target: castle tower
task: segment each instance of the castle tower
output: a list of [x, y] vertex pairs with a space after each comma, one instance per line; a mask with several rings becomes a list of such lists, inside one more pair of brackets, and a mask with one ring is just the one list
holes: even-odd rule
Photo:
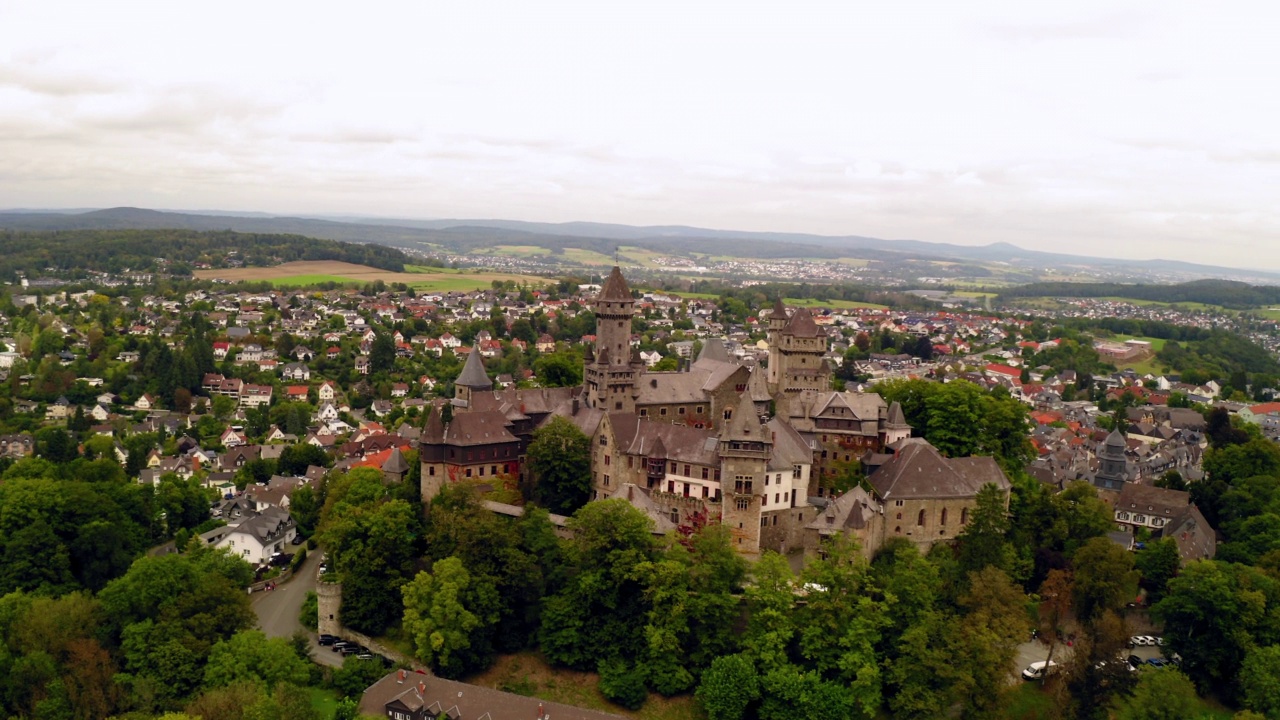
[[787, 323], [787, 316], [781, 295], [779, 295], [769, 316], [767, 336], [769, 345], [769, 359], [767, 381], [768, 386], [775, 388], [779, 385], [781, 376], [781, 367], [782, 363], [780, 349], [781, 342], [780, 338], [781, 332]]
[[635, 310], [635, 301], [619, 267], [615, 265], [592, 306], [597, 320], [595, 351], [586, 357], [584, 371], [584, 398], [588, 406], [611, 412], [635, 412], [638, 379], [645, 365], [630, 352], [631, 323]]
[[825, 334], [817, 325], [808, 309], [799, 307], [783, 325], [772, 313], [769, 320], [770, 330], [770, 386], [779, 400], [804, 390], [827, 391], [831, 386], [831, 371], [824, 358], [827, 348], [827, 339]]
[[469, 406], [473, 391], [484, 391], [493, 389], [493, 384], [488, 376], [483, 364], [478, 347], [473, 347], [467, 358], [462, 371], [455, 381], [455, 399]]
[[419, 439], [420, 487], [423, 503], [430, 502], [441, 490], [446, 482], [445, 449], [444, 442], [446, 429], [440, 413], [434, 407], [428, 406], [428, 417]]
[[737, 551], [750, 556], [758, 555], [760, 547], [762, 501], [765, 490], [764, 483], [772, 450], [772, 436], [767, 427], [761, 423], [749, 393], [742, 393], [737, 406], [721, 432], [718, 449], [721, 463], [722, 509], [722, 523], [731, 530]]

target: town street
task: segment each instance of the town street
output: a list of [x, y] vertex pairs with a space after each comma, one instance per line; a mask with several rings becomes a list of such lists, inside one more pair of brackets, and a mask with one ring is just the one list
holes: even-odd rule
[[320, 552], [317, 550], [309, 554], [297, 573], [287, 581], [276, 586], [274, 590], [257, 592], [253, 595], [252, 606], [258, 618], [259, 628], [269, 637], [290, 637], [299, 630], [304, 630], [310, 638], [313, 659], [318, 663], [341, 668], [343, 657], [339, 654], [333, 653], [330, 648], [318, 645], [316, 633], [304, 628], [299, 621], [299, 614], [307, 592], [316, 590]]

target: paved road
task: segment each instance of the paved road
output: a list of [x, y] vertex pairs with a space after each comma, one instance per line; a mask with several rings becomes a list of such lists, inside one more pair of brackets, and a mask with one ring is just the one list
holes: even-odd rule
[[338, 667], [342, 665], [342, 656], [318, 644], [315, 633], [305, 629], [299, 621], [300, 611], [307, 592], [316, 590], [320, 551], [310, 552], [301, 567], [289, 580], [278, 585], [274, 590], [254, 593], [252, 607], [258, 617], [259, 628], [269, 637], [290, 637], [299, 630], [305, 630], [310, 638], [313, 658], [317, 663]]

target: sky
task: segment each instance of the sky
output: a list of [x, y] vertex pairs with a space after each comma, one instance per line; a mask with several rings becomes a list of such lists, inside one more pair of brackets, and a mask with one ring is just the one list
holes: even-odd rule
[[975, 245], [1006, 241], [1034, 249], [1112, 257], [1163, 258], [1280, 271], [1280, 3], [1126, 2], [712, 2], [407, 1], [87, 2], [0, 0], [0, 208], [138, 207], [427, 218], [500, 218], [551, 222], [588, 221], [904, 238]]

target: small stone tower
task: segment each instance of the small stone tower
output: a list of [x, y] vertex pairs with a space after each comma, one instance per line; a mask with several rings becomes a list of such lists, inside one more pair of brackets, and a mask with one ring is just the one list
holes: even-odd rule
[[721, 463], [722, 509], [722, 522], [732, 532], [735, 548], [741, 553], [753, 557], [759, 555], [763, 495], [765, 491], [764, 483], [772, 450], [772, 436], [767, 427], [761, 423], [749, 393], [741, 393], [737, 406], [726, 423], [719, 437], [718, 451]]
[[619, 267], [615, 265], [593, 304], [597, 322], [595, 349], [585, 357], [583, 397], [588, 406], [610, 412], [634, 412], [639, 377], [646, 365], [630, 350], [631, 324], [635, 309], [635, 301]]
[[889, 406], [883, 426], [883, 445], [887, 446], [910, 437], [912, 429], [906, 420], [900, 402], [895, 401]]
[[322, 581], [317, 583], [318, 633], [338, 636], [342, 635], [342, 628], [340, 620], [340, 611], [342, 600], [342, 587], [340, 583]]
[[478, 347], [473, 347], [467, 358], [462, 371], [455, 381], [455, 399], [469, 406], [473, 390], [482, 392], [493, 388], [493, 384], [486, 372], [483, 363]]

